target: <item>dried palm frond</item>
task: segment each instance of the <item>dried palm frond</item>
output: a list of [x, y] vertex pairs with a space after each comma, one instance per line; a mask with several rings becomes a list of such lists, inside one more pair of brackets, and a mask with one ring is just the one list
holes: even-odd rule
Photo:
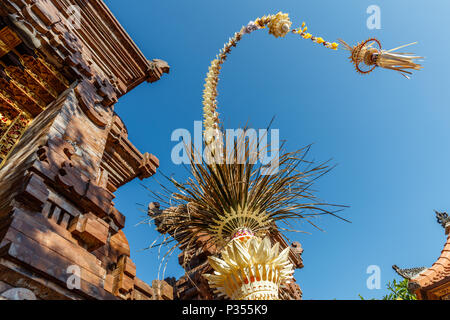
[[231, 239], [237, 228], [247, 227], [259, 237], [264, 237], [277, 229], [277, 223], [297, 219], [302, 219], [316, 226], [309, 218], [313, 216], [328, 214], [336, 216], [336, 212], [342, 210], [330, 210], [332, 206], [317, 199], [312, 188], [315, 181], [331, 169], [327, 162], [316, 165], [306, 159], [310, 146], [294, 152], [282, 152], [282, 150], [266, 150], [279, 153], [278, 165], [268, 168], [255, 160], [255, 154], [262, 146], [258, 143], [248, 143], [243, 133], [234, 143], [233, 148], [223, 146], [223, 161], [195, 163], [195, 148], [189, 148], [191, 177], [184, 184], [172, 178], [167, 177], [175, 191], [164, 186], [165, 194], [154, 194], [166, 208], [157, 212], [153, 217], [157, 222], [160, 231], [170, 235], [177, 241], [180, 248], [199, 247], [198, 238], [208, 239], [202, 242], [204, 246], [215, 247], [219, 252]]

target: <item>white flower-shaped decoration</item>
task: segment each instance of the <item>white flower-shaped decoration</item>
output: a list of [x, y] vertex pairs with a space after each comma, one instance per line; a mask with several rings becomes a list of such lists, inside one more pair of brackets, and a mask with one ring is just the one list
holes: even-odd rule
[[208, 280], [210, 286], [219, 295], [223, 295], [235, 300], [241, 300], [278, 299], [278, 291], [280, 284], [287, 281], [293, 277], [294, 268], [289, 259], [289, 248], [284, 249], [280, 254], [279, 249], [279, 242], [272, 246], [269, 238], [252, 237], [250, 240], [241, 241], [237, 239], [232, 240], [222, 251], [222, 258], [214, 257], [209, 257], [209, 263], [215, 271], [213, 274], [205, 275]]

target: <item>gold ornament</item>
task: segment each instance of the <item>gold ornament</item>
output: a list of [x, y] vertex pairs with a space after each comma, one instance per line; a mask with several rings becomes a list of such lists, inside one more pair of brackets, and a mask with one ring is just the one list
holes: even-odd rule
[[234, 232], [240, 228], [246, 228], [259, 235], [262, 235], [267, 232], [271, 225], [272, 221], [265, 212], [261, 212], [256, 210], [251, 211], [246, 208], [241, 208], [239, 205], [237, 210], [232, 208], [217, 219], [214, 219], [209, 229], [219, 245], [225, 245], [231, 238]]
[[[190, 153], [192, 177], [184, 184], [171, 180], [178, 191], [169, 195], [167, 205], [175, 201], [180, 205], [163, 210], [157, 218], [164, 222], [166, 232], [178, 241], [179, 245], [188, 248], [193, 247], [200, 236], [207, 236], [208, 240], [202, 246], [214, 246], [216, 250], [220, 250], [221, 258], [213, 256], [208, 258], [214, 273], [205, 276], [216, 293], [232, 299], [267, 300], [278, 299], [279, 286], [292, 278], [293, 267], [289, 260], [289, 247], [280, 252], [278, 243], [272, 246], [269, 238], [261, 239], [270, 233], [271, 229], [277, 229], [276, 222], [294, 219], [307, 219], [306, 215], [329, 214], [338, 217], [333, 213], [321, 207], [326, 204], [317, 201], [311, 192], [310, 178], [321, 175], [327, 168], [323, 165], [304, 171], [294, 170], [303, 160], [300, 151], [282, 154], [279, 159], [279, 171], [271, 179], [259, 174], [259, 170], [251, 162], [251, 148], [246, 144], [239, 155], [233, 151], [232, 156], [235, 160], [242, 156], [245, 160], [242, 164], [235, 162], [230, 163], [214, 162], [204, 164], [193, 161], [195, 154]], [[269, 15], [251, 21], [230, 39], [211, 63], [205, 81], [203, 96], [204, 136], [206, 145], [211, 151], [207, 158], [213, 159], [224, 150], [227, 155], [227, 148], [219, 141], [219, 116], [217, 112], [217, 87], [221, 68], [228, 55], [245, 34], [268, 27], [269, 33], [277, 37], [284, 37], [290, 30], [292, 24], [287, 14], [280, 12], [275, 15]], [[392, 53], [401, 47], [389, 51], [381, 50], [381, 45], [377, 39], [370, 39], [353, 47], [341, 41], [347, 50], [352, 52], [351, 59], [359, 73], [367, 73], [378, 67], [399, 71], [403, 75], [412, 73], [406, 69], [419, 70], [421, 66], [412, 61], [421, 57], [400, 53]], [[337, 50], [339, 44], [326, 41], [307, 32], [307, 27], [305, 23], [291, 32], [330, 49]], [[370, 67], [368, 71], [361, 70], [363, 66]], [[303, 210], [309, 210], [312, 214], [303, 214]], [[300, 203], [301, 198], [312, 202]], [[374, 43], [378, 44], [378, 48], [373, 47]]]

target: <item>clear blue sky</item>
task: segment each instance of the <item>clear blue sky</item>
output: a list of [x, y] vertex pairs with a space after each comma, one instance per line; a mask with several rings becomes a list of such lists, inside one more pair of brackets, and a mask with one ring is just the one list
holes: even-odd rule
[[[296, 271], [296, 277], [303, 290], [305, 299], [358, 299], [358, 293], [367, 298], [380, 297], [385, 293], [384, 284], [396, 277], [391, 267], [394, 263], [402, 267], [430, 266], [440, 254], [445, 240], [443, 229], [436, 223], [433, 210], [450, 210], [449, 86], [450, 48], [448, 25], [450, 1], [375, 0], [329, 1], [267, 0], [225, 1], [197, 0], [187, 1], [173, 0], [108, 0], [107, 4], [147, 57], [165, 59], [171, 66], [171, 72], [158, 83], [141, 85], [118, 102], [116, 110], [128, 127], [130, 140], [142, 151], [153, 153], [160, 159], [162, 172], [181, 178], [186, 176], [183, 168], [172, 164], [170, 155], [175, 143], [170, 141], [171, 132], [178, 127], [193, 130], [193, 120], [201, 120], [201, 98], [204, 78], [209, 64], [229, 37], [250, 20], [268, 13], [288, 12], [295, 26], [306, 20], [310, 32], [332, 42], [341, 37], [351, 44], [375, 36], [381, 40], [386, 49], [415, 41], [420, 43], [410, 49], [426, 57], [423, 70], [415, 74], [409, 81], [394, 72], [378, 70], [366, 77], [355, 73], [344, 50], [333, 51], [291, 35], [278, 40], [261, 30], [244, 39], [224, 65], [219, 88], [219, 108], [227, 127], [235, 128], [249, 120], [253, 128], [263, 128], [276, 115], [273, 128], [280, 128], [281, 139], [287, 139], [290, 151], [314, 142], [311, 156], [319, 161], [333, 158], [338, 167], [320, 180], [317, 186], [321, 198], [329, 202], [350, 205], [343, 215], [353, 222], [348, 224], [331, 217], [323, 217], [316, 222], [327, 231], [323, 233], [304, 225], [303, 229], [313, 235], [292, 235], [291, 239], [300, 241], [304, 248], [304, 269]], [[146, 204], [152, 200], [139, 181], [133, 181], [119, 190], [115, 201], [119, 210], [127, 216], [126, 234], [129, 240], [139, 276], [148, 283], [157, 277], [158, 258], [157, 251], [138, 251], [149, 245], [157, 235], [153, 227], [134, 225], [143, 219], [138, 203]], [[379, 265], [382, 272], [382, 290], [367, 290], [366, 285], [368, 265]], [[373, 3], [381, 7], [381, 30], [369, 30], [366, 26], [366, 8]], [[183, 273], [174, 255], [165, 275], [179, 276]], [[148, 179], [144, 183], [155, 189], [155, 183]]]

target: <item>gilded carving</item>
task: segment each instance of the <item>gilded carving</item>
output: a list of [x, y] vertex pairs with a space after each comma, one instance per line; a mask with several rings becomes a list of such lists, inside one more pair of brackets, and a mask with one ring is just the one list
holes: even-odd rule
[[14, 48], [21, 43], [21, 41], [19, 37], [8, 27], [4, 27], [0, 32], [0, 58], [8, 53]]
[[9, 66], [5, 68], [6, 74], [14, 81], [17, 86], [21, 89], [44, 110], [47, 104], [54, 100], [54, 98], [46, 89], [44, 85], [37, 80], [25, 70], [21, 70], [18, 66]]
[[30, 119], [23, 113], [16, 117], [10, 126], [0, 138], [0, 157], [2, 160], [5, 159], [18, 140], [25, 130], [30, 121]]

